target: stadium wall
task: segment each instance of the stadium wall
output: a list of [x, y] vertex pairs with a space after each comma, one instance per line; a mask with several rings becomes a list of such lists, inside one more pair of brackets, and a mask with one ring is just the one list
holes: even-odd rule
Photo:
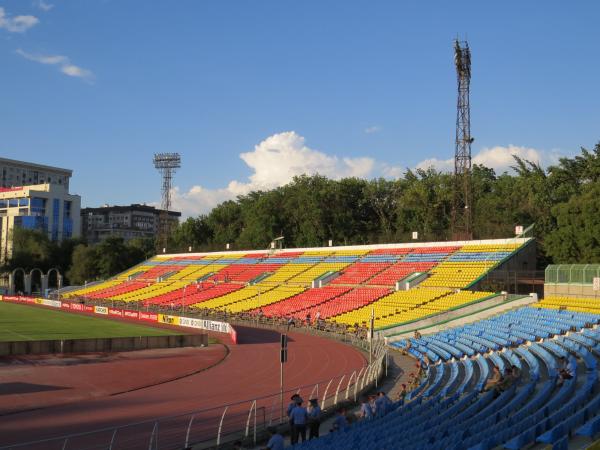
[[[525, 296], [523, 297], [517, 297], [505, 301], [489, 303], [483, 309], [480, 304], [479, 309], [473, 312], [472, 308], [468, 307], [454, 310], [436, 316], [437, 320], [430, 318], [420, 321], [412, 322], [401, 328], [397, 328], [395, 333], [385, 336], [387, 343], [391, 342], [412, 336], [416, 329], [423, 335], [430, 334], [482, 320], [513, 309], [529, 305], [537, 301], [536, 296]], [[493, 298], [497, 300], [498, 296]]]
[[[376, 334], [382, 337], [395, 336], [406, 333], [411, 333], [415, 330], [419, 330], [443, 323], [466, 316], [473, 316], [481, 312], [494, 309], [494, 314], [505, 309], [509, 309], [521, 305], [512, 300], [507, 300], [504, 295], [493, 295], [485, 299], [470, 303], [464, 306], [457, 307], [441, 313], [433, 315], [427, 317], [377, 331]], [[536, 298], [527, 296], [519, 298], [523, 304], [528, 304], [534, 302]]]
[[[485, 284], [487, 278], [502, 278], [501, 274], [506, 272], [515, 273], [525, 272], [535, 270], [536, 266], [536, 243], [534, 239], [518, 239], [512, 241], [522, 241], [527, 243], [522, 248], [518, 249], [516, 253], [507, 257], [505, 261], [500, 262], [496, 267], [484, 275], [469, 286], [469, 289], [474, 290], [488, 290]], [[476, 241], [479, 242], [486, 242], [484, 241]]]
[[202, 347], [208, 345], [208, 334], [196, 334], [192, 335], [148, 336], [108, 338], [73, 339], [55, 340], [0, 342], [0, 356], [9, 356], [39, 354], [84, 353], [109, 352], [121, 352], [139, 350], [192, 347]]

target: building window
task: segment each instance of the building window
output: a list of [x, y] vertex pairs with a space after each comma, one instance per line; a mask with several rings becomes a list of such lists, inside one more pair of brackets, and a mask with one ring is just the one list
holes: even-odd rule
[[60, 200], [58, 199], [53, 199], [53, 218], [51, 238], [54, 242], [58, 240], [59, 227], [60, 209]]

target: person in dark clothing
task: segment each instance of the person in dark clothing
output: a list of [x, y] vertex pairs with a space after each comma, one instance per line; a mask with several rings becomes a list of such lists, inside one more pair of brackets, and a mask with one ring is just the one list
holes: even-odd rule
[[296, 401], [296, 406], [291, 410], [290, 418], [292, 423], [291, 436], [291, 441], [292, 445], [298, 443], [300, 436], [303, 443], [306, 439], [306, 434], [308, 418], [308, 414], [306, 408], [302, 406], [302, 401], [299, 397]]
[[309, 439], [318, 438], [319, 436], [319, 431], [321, 420], [321, 409], [318, 404], [318, 399], [309, 399], [309, 406], [307, 411], [308, 415]]

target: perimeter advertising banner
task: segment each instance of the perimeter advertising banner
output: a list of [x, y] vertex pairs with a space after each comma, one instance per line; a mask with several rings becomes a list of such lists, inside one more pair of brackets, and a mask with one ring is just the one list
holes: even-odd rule
[[230, 326], [228, 323], [216, 321], [183, 317], [179, 317], [179, 324], [180, 326], [193, 328], [224, 333], [230, 333]]
[[104, 315], [108, 315], [109, 312], [107, 311], [110, 310], [106, 307], [100, 306], [94, 306], [94, 313]]
[[180, 325], [180, 317], [163, 314], [158, 314], [158, 322], [173, 325]]
[[75, 311], [116, 317], [120, 317], [150, 322], [159, 323], [229, 334], [233, 342], [237, 344], [237, 335], [236, 331], [229, 323], [204, 319], [184, 317], [140, 311], [126, 310], [101, 306], [94, 306], [77, 303], [62, 302], [57, 300], [52, 300], [21, 296], [14, 296], [0, 295], [0, 300], [9, 301], [15, 301], [36, 304]]

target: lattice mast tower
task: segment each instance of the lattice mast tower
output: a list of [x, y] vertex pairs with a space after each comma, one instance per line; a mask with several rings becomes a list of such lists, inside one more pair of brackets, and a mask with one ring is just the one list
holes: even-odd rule
[[471, 155], [471, 144], [473, 140], [470, 130], [470, 102], [471, 56], [468, 42], [455, 40], [454, 45], [455, 65], [457, 74], [458, 90], [455, 144], [455, 158], [452, 221], [452, 233], [454, 239], [463, 240], [473, 239], [472, 219], [473, 215], [473, 200], [471, 168], [472, 164]]
[[179, 153], [158, 153], [154, 155], [153, 162], [155, 167], [161, 175], [162, 179], [162, 193], [161, 210], [159, 216], [159, 233], [157, 242], [158, 252], [164, 251], [167, 247], [168, 239], [171, 230], [169, 217], [169, 213], [171, 206], [171, 194], [173, 175], [177, 169], [181, 167], [181, 159]]

